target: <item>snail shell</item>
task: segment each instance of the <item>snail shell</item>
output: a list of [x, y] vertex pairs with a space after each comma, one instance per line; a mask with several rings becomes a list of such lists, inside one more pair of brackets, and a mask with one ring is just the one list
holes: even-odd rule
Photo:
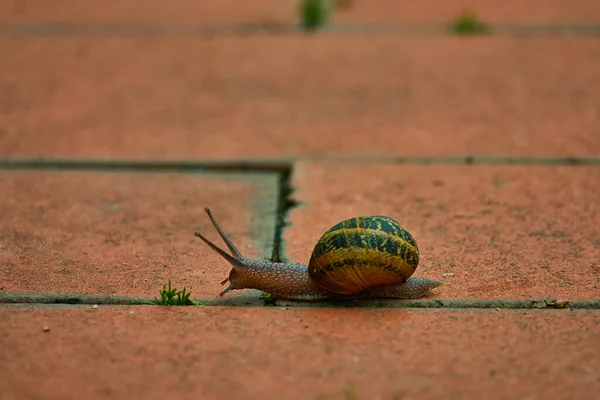
[[419, 250], [416, 242], [410, 233], [406, 230], [393, 218], [386, 216], [368, 216], [351, 218], [336, 224], [322, 235], [313, 250], [309, 263], [309, 276], [321, 286], [337, 294], [357, 294], [370, 287], [404, 283], [415, 271], [419, 262]]

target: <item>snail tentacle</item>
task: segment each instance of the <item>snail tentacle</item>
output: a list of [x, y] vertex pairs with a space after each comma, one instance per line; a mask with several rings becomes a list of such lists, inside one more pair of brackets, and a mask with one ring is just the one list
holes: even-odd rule
[[222, 229], [216, 220], [213, 216], [209, 208], [205, 207], [205, 211], [208, 215], [213, 225], [216, 229], [222, 239], [230, 250], [233, 256], [238, 259], [242, 259], [244, 258], [240, 251], [236, 247], [226, 234]]
[[229, 286], [219, 294], [222, 296], [230, 290], [245, 289], [257, 289], [271, 294], [282, 299], [295, 300], [322, 300], [330, 297], [330, 293], [317, 285], [308, 275], [308, 266], [297, 264], [272, 262], [267, 260], [256, 260], [247, 258], [243, 256], [224, 232], [207, 207], [205, 210], [209, 216], [214, 226], [223, 240], [234, 255], [229, 254], [208, 239], [198, 231], [193, 233], [233, 266], [228, 278], [221, 282], [222, 286], [229, 281]]

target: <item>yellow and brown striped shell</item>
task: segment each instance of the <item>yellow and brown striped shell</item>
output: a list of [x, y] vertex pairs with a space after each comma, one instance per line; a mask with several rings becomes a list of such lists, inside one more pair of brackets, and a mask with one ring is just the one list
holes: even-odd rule
[[337, 224], [324, 233], [317, 243], [312, 253], [309, 264], [309, 275], [321, 286], [333, 292], [340, 294], [356, 294], [369, 287], [384, 285], [399, 284], [405, 282], [416, 270], [419, 260], [419, 251], [416, 242], [410, 233], [403, 228], [397, 221], [390, 217], [384, 216], [368, 216], [348, 219]]

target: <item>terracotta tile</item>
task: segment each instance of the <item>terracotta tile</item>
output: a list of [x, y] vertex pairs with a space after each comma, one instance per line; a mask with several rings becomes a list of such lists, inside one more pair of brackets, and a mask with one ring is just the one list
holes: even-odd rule
[[192, 234], [198, 228], [217, 243], [221, 242], [204, 211], [204, 206], [210, 206], [215, 216], [243, 252], [252, 257], [271, 257], [274, 234], [277, 196], [277, 176], [255, 174], [188, 174], [69, 172], [0, 171], [0, 216], [0, 290], [10, 293], [89, 294], [154, 297], [169, 279], [179, 289], [185, 286], [192, 291], [192, 297], [215, 298], [223, 288], [218, 284], [229, 275], [230, 266]]
[[600, 178], [600, 169], [594, 167], [441, 166], [391, 165], [324, 163], [301, 163], [295, 168], [293, 184], [296, 189], [294, 196], [302, 205], [291, 210], [290, 226], [285, 233], [286, 255], [295, 262], [308, 262], [314, 245], [323, 232], [344, 219], [360, 215], [388, 215], [394, 217], [415, 237], [420, 249], [420, 265], [414, 275], [444, 280], [448, 285], [437, 289], [433, 298], [452, 299], [515, 299], [564, 298], [570, 300], [594, 300], [600, 297], [600, 195], [597, 189]]
[[14, 0], [0, 11], [0, 21], [14, 23], [63, 23], [68, 22], [80, 24], [94, 22], [117, 23], [154, 23], [159, 22], [170, 23], [200, 22], [214, 24], [262, 21], [285, 20], [294, 15], [295, 7], [295, 1], [287, 0], [282, 1], [262, 0], [241, 3], [234, 0], [207, 1], [181, 0], [168, 5], [158, 0], [128, 1], [109, 0], [100, 4], [87, 1], [68, 0], [50, 1], [38, 1], [34, 5], [24, 0]]
[[558, 399], [596, 399], [600, 389], [598, 366], [600, 362], [600, 313], [596, 311], [468, 311], [357, 309], [275, 309], [216, 307], [163, 308], [159, 307], [5, 307], [0, 307], [0, 370], [0, 389], [3, 399], [42, 398], [161, 398], [170, 397], [188, 399], [261, 398], [310, 399], [448, 399], [471, 398], [502, 399], [529, 398]]
[[479, 18], [487, 22], [504, 23], [536, 23], [541, 24], [564, 23], [591, 23], [600, 21], [600, 4], [592, 0], [577, 2], [570, 2], [538, 0], [524, 2], [517, 0], [510, 0], [502, 3], [491, 0], [466, 1], [462, 0], [446, 0], [442, 2], [434, 0], [428, 0], [416, 2], [400, 2], [392, 0], [374, 0], [367, 2], [354, 0], [352, 7], [346, 11], [335, 13], [335, 21], [379, 23], [407, 22], [411, 23], [426, 22], [435, 22], [442, 23], [452, 20], [464, 10], [475, 10]]
[[[120, 1], [112, 0], [103, 2], [102, 6], [89, 2], [73, 0], [49, 1], [36, 1], [35, 6], [24, 0], [15, 0], [7, 3], [0, 11], [0, 21], [12, 23], [91, 22], [150, 23], [180, 23], [201, 22], [215, 24], [246, 22], [267, 22], [272, 21], [295, 22], [297, 17], [297, 0], [264, 0], [242, 3], [232, 0], [201, 2], [189, 0], [181, 0], [167, 6], [158, 0], [132, 1]], [[575, 22], [590, 23], [600, 21], [600, 7], [595, 0], [583, 0], [575, 2], [566, 2], [558, 0], [534, 0], [526, 2], [511, 0], [500, 3], [492, 0], [479, 0], [475, 2], [460, 0], [405, 2], [386, 0], [359, 1], [351, 0], [351, 8], [333, 13], [333, 21], [362, 23], [419, 22], [445, 22], [453, 18], [464, 9], [474, 8], [482, 18], [495, 22], [520, 23], [571, 23]]]
[[179, 37], [175, 38], [132, 37], [126, 38], [0, 38], [0, 48], [6, 56], [0, 64], [0, 107], [0, 157], [202, 158], [209, 159], [339, 156], [419, 156], [460, 155], [597, 157], [600, 152], [600, 125], [598, 121], [600, 93], [592, 84], [600, 74], [600, 42], [595, 38], [420, 38], [333, 35], [312, 37], [202, 38]]

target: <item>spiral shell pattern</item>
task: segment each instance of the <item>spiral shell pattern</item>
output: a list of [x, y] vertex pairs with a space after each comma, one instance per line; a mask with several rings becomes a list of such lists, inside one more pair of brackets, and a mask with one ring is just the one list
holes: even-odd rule
[[385, 216], [368, 216], [351, 218], [337, 224], [323, 234], [313, 250], [309, 264], [309, 275], [322, 287], [339, 294], [356, 294], [370, 287], [404, 283], [415, 271], [419, 261], [419, 251], [416, 242], [410, 233], [401, 226], [395, 219]]

